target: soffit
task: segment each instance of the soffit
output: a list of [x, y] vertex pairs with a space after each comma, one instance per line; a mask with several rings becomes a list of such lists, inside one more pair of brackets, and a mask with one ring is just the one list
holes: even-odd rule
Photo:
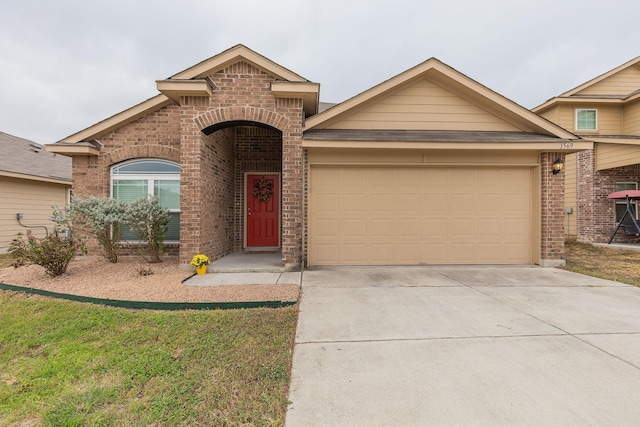
[[593, 148], [593, 142], [585, 139], [561, 139], [557, 137], [543, 134], [518, 132], [421, 131], [357, 130], [331, 129], [311, 129], [304, 131], [303, 136], [302, 146], [306, 148], [356, 148], [379, 149], [406, 149], [439, 150], [445, 149], [458, 150], [522, 150], [541, 151], [574, 152]]

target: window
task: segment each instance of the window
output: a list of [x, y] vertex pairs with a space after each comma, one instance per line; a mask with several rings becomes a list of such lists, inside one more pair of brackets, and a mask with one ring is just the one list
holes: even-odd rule
[[[615, 205], [616, 223], [620, 223], [626, 211], [626, 200], [616, 200]], [[615, 191], [633, 190], [637, 190], [637, 183], [633, 182], [617, 182], [615, 186]], [[631, 203], [636, 214], [636, 219], [640, 219], [638, 216], [637, 205], [635, 201]]]
[[[147, 159], [143, 160], [126, 162], [113, 167], [111, 171], [111, 197], [127, 202], [131, 202], [147, 195], [157, 196], [161, 206], [169, 209], [170, 215], [169, 228], [165, 236], [165, 241], [179, 241], [180, 217], [180, 166], [175, 163], [163, 160]], [[135, 235], [125, 227], [122, 234], [125, 240], [132, 241], [136, 239]]]
[[576, 109], [576, 130], [589, 130], [593, 131], [597, 130], [597, 110], [593, 109]]

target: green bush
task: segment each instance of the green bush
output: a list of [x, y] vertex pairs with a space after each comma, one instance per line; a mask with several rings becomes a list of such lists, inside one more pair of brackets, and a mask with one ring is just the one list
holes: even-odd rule
[[63, 209], [55, 208], [53, 219], [59, 225], [72, 223], [78, 221], [88, 225], [102, 248], [103, 254], [107, 260], [113, 263], [117, 263], [121, 237], [121, 224], [124, 220], [124, 215], [127, 204], [119, 200], [110, 198], [98, 198], [92, 197], [86, 200], [77, 200], [72, 202]]
[[164, 250], [164, 241], [170, 218], [168, 209], [162, 207], [156, 197], [147, 198], [145, 197], [128, 204], [124, 216], [124, 222], [135, 235], [145, 244], [149, 258], [141, 254], [144, 259], [148, 262], [153, 263], [161, 262], [161, 256]]
[[84, 246], [80, 243], [76, 242], [73, 238], [63, 238], [53, 235], [40, 239], [28, 235], [26, 241], [20, 233], [13, 241], [8, 251], [17, 259], [16, 264], [32, 263], [43, 266], [49, 276], [56, 277], [66, 272], [68, 265], [74, 258], [78, 251], [84, 251]]

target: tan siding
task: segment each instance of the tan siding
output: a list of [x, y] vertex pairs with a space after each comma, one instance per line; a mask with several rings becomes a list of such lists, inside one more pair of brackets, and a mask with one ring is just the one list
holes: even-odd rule
[[[0, 251], [4, 252], [18, 233], [26, 233], [27, 229], [21, 226], [16, 219], [16, 213], [24, 213], [23, 224], [31, 226], [46, 226], [50, 232], [54, 230], [50, 219], [53, 205], [65, 206], [67, 198], [67, 190], [70, 186], [0, 177]], [[32, 232], [34, 236], [44, 237], [45, 233], [43, 228], [33, 228]]]
[[551, 108], [537, 114], [554, 123], [558, 123], [558, 112], [560, 108], [559, 106], [554, 106], [556, 107]]
[[575, 120], [575, 110], [570, 106], [562, 105], [558, 106], [557, 117], [557, 122], [554, 122], [564, 128], [570, 130], [575, 130], [574, 122]]
[[640, 102], [635, 102], [625, 106], [624, 109], [624, 135], [640, 135]]
[[621, 106], [601, 105], [586, 104], [584, 105], [576, 105], [572, 107], [567, 107], [563, 108], [562, 120], [563, 122], [562, 127], [569, 118], [570, 124], [569, 129], [577, 133], [595, 134], [593, 131], [578, 131], [576, 128], [576, 110], [581, 109], [597, 109], [597, 125], [598, 129], [595, 133], [602, 135], [618, 135], [622, 134], [622, 116], [623, 110]]
[[413, 130], [467, 130], [490, 131], [518, 131], [519, 129], [481, 108], [461, 98], [429, 80], [423, 79], [399, 90], [383, 98], [364, 106], [354, 113], [328, 126], [334, 129], [382, 129]]
[[640, 146], [636, 145], [597, 143], [595, 148], [596, 160], [596, 170], [610, 169], [611, 168], [620, 167], [640, 163]]
[[570, 213], [566, 213], [565, 230], [565, 235], [570, 236], [577, 236], [577, 203], [576, 198], [577, 184], [576, 175], [577, 177], [576, 158], [576, 153], [572, 154], [568, 154], [565, 159], [565, 165], [563, 173], [565, 174], [565, 208], [573, 211]]
[[627, 95], [639, 89], [640, 87], [640, 70], [635, 67], [629, 67], [609, 77], [604, 80], [586, 88], [579, 92], [580, 95]]
[[601, 106], [597, 108], [598, 112], [598, 133], [604, 135], [617, 135], [622, 134], [622, 116], [623, 110], [621, 106]]

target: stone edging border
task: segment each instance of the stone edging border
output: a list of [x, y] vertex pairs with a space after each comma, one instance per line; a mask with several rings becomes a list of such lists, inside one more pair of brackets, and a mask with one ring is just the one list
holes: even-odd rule
[[245, 302], [154, 302], [136, 301], [118, 300], [88, 297], [70, 294], [59, 293], [27, 287], [12, 285], [0, 282], [0, 290], [5, 290], [49, 297], [87, 303], [103, 305], [122, 308], [154, 310], [216, 310], [237, 309], [260, 308], [277, 308], [295, 305], [297, 301], [267, 301]]

